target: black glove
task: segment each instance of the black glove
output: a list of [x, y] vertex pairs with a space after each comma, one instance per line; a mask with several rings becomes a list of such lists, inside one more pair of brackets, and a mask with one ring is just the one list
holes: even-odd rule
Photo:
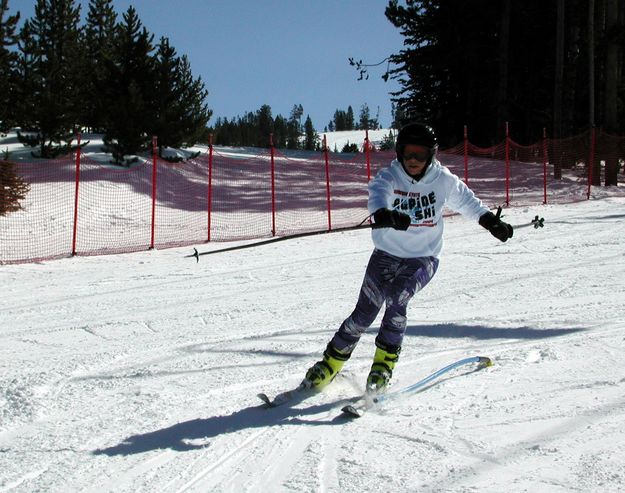
[[376, 211], [373, 215], [374, 219], [373, 229], [390, 227], [397, 230], [407, 230], [411, 223], [411, 219], [409, 215], [400, 212], [396, 210], [392, 210], [381, 208]]
[[500, 212], [496, 215], [489, 211], [481, 216], [479, 219], [479, 224], [490, 232], [495, 237], [504, 243], [513, 236], [513, 227], [508, 223], [501, 221], [499, 216]]

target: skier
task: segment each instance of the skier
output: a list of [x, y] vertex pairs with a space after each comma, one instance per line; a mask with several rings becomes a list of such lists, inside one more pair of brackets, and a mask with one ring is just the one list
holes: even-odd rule
[[388, 167], [381, 170], [369, 184], [368, 208], [373, 217], [372, 238], [375, 247], [368, 264], [356, 306], [349, 317], [345, 319], [326, 347], [322, 358], [307, 371], [300, 387], [320, 390], [332, 381], [349, 358], [365, 330], [372, 324], [384, 303], [386, 308], [375, 342], [376, 348], [366, 385], [367, 393], [379, 393], [387, 388], [399, 356], [406, 327], [406, 312], [408, 303], [415, 293], [424, 288], [436, 273], [443, 244], [443, 205], [475, 220], [503, 243], [513, 236], [513, 228], [487, 209], [467, 186], [436, 159], [438, 141], [432, 127], [419, 123], [411, 123], [401, 128], [396, 141], [396, 157]]

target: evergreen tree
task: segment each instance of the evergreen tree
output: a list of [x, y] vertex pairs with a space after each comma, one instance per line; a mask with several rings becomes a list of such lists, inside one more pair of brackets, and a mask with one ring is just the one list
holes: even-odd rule
[[84, 54], [81, 65], [82, 77], [82, 95], [81, 124], [95, 131], [103, 132], [106, 112], [105, 100], [102, 96], [109, 82], [106, 78], [108, 74], [105, 65], [111, 61], [116, 29], [117, 17], [113, 5], [113, 0], [90, 0], [88, 13], [83, 38]]
[[[399, 80], [402, 90], [392, 93], [396, 103], [409, 120], [426, 121], [433, 125], [442, 139], [457, 132], [466, 122], [477, 130], [472, 134], [479, 141], [492, 133], [496, 102], [493, 95], [497, 94], [498, 68], [497, 62], [499, 3], [494, 4], [488, 0], [472, 0], [464, 2], [422, 1], [409, 1], [404, 7], [396, 0], [391, 0], [385, 11], [386, 17], [403, 33], [405, 48], [399, 54], [391, 56], [391, 62], [397, 67], [389, 73], [392, 77]], [[483, 135], [477, 136], [478, 129], [484, 129]], [[533, 56], [526, 52], [525, 58]]]
[[313, 123], [309, 115], [308, 115], [305, 122], [304, 126], [305, 130], [305, 134], [304, 149], [307, 150], [314, 150], [318, 147], [318, 143], [319, 137], [313, 125]]
[[291, 112], [289, 120], [287, 124], [287, 149], [298, 149], [301, 147], [300, 143], [301, 129], [301, 118], [303, 114], [303, 108], [301, 104], [299, 105], [295, 104]]
[[345, 117], [345, 130], [354, 130], [355, 128], [355, 122], [353, 109], [351, 105], [349, 105]]
[[[434, 125], [444, 141], [455, 134], [455, 141], [461, 140], [463, 124], [469, 125], [473, 142], [485, 146], [501, 140], [504, 132], [504, 121], [508, 121], [517, 141], [534, 142], [541, 138], [543, 127], [552, 128], [555, 138], [570, 135], [588, 128], [590, 119], [598, 124], [617, 128], [613, 132], [625, 129], [624, 106], [625, 85], [619, 82], [625, 62], [624, 38], [625, 4], [616, 0], [595, 0], [594, 18], [589, 18], [589, 3], [583, 0], [544, 2], [528, 2], [469, 0], [463, 2], [423, 1], [411, 0], [402, 5], [396, 0], [391, 0], [385, 12], [390, 21], [401, 30], [406, 48], [390, 58], [396, 68], [389, 73], [401, 83], [402, 90], [392, 94], [406, 118], [425, 120]], [[597, 100], [591, 115], [589, 103]]]
[[113, 155], [115, 163], [124, 163], [124, 156], [134, 154], [147, 148], [151, 138], [147, 133], [156, 117], [154, 106], [156, 98], [154, 93], [155, 79], [154, 59], [151, 55], [153, 48], [153, 36], [143, 27], [135, 9], [131, 6], [123, 15], [123, 21], [117, 26], [110, 59], [106, 60], [105, 71], [109, 83], [102, 95], [104, 99], [106, 134], [104, 140], [107, 148]]
[[27, 107], [31, 113], [20, 117], [35, 126], [38, 133], [35, 137], [22, 139], [23, 143], [40, 147], [40, 157], [52, 157], [67, 149], [56, 145], [62, 142], [71, 140], [80, 102], [77, 97], [79, 82], [77, 66], [80, 54], [79, 35], [80, 6], [75, 6], [74, 0], [37, 0], [34, 17], [22, 33], [25, 37], [24, 44], [28, 46], [29, 69], [31, 78], [28, 82], [33, 92], [20, 95], [31, 100]]
[[16, 74], [18, 58], [17, 52], [8, 48], [17, 44], [18, 38], [16, 32], [16, 27], [20, 17], [19, 13], [12, 16], [7, 16], [8, 8], [8, 0], [0, 0], [0, 132], [6, 131], [10, 128], [15, 125], [15, 115], [16, 117], [14, 102], [16, 99]]
[[162, 157], [162, 147], [180, 147], [194, 144], [204, 135], [206, 126], [211, 114], [204, 103], [207, 93], [200, 78], [194, 79], [186, 55], [179, 59], [176, 55], [176, 50], [170, 45], [168, 38], [161, 38], [156, 55], [155, 74], [156, 116], [150, 132], [158, 137], [159, 153]]
[[169, 43], [169, 38], [162, 37], [157, 49], [155, 64], [155, 76], [156, 116], [151, 127], [151, 134], [158, 136], [159, 156], [162, 156], [163, 146], [180, 147], [183, 139], [182, 128], [178, 124], [182, 119], [182, 113], [183, 109], [180, 104], [181, 92], [177, 79], [179, 71], [180, 61], [177, 56], [176, 51]]
[[341, 151], [341, 153], [358, 153], [359, 151], [358, 144], [354, 143], [349, 144], [349, 140], [343, 147]]
[[404, 124], [409, 123], [404, 112], [399, 106], [392, 102], [391, 109], [392, 121], [391, 128], [397, 129], [397, 130], [401, 129]]
[[38, 91], [41, 86], [41, 76], [37, 68], [38, 52], [35, 40], [32, 34], [32, 25], [30, 20], [26, 20], [19, 34], [18, 43], [19, 49], [15, 76], [16, 82], [15, 90], [16, 96], [14, 102], [16, 109], [16, 116], [17, 124], [22, 130], [33, 131], [37, 132], [36, 101], [33, 95]]
[[347, 120], [347, 115], [345, 111], [337, 109], [334, 114], [333, 123], [334, 121], [334, 127], [335, 131], [344, 131], [348, 129]]
[[268, 147], [270, 143], [270, 136], [273, 132], [273, 124], [272, 111], [270, 105], [264, 105], [257, 111], [257, 129], [256, 138], [254, 144], [257, 147]]
[[395, 138], [391, 130], [388, 134], [383, 137], [381, 144], [380, 142], [379, 150], [383, 151], [394, 150], [395, 148]]
[[370, 110], [366, 103], [361, 106], [359, 118], [359, 130], [367, 130], [371, 129], [371, 125]]
[[274, 120], [274, 137], [274, 145], [278, 148], [286, 148], [288, 129], [288, 124], [286, 119], [282, 115], [278, 114]]
[[207, 124], [212, 114], [205, 103], [208, 93], [202, 80], [201, 77], [194, 78], [192, 74], [190, 63], [186, 55], [183, 55], [179, 62], [179, 79], [178, 81], [181, 94], [180, 104], [182, 107], [182, 117], [181, 124], [184, 130], [182, 144], [188, 146], [197, 143], [206, 132]]
[[24, 199], [30, 188], [30, 187], [22, 178], [18, 176], [15, 170], [15, 165], [6, 161], [0, 161], [0, 216], [5, 216], [9, 213], [19, 210], [22, 208], [19, 202]]

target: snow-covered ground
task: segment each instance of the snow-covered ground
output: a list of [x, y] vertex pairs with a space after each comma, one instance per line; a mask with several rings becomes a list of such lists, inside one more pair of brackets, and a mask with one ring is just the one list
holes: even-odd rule
[[[362, 153], [366, 134], [366, 130], [355, 130], [351, 131], [341, 131], [324, 133], [320, 133], [321, 140], [325, 134], [328, 147], [332, 151], [336, 149], [340, 152], [346, 144], [357, 144]], [[381, 129], [377, 130], [369, 130], [369, 140], [377, 149], [388, 134], [396, 135], [397, 130], [389, 129]]]
[[[16, 130], [0, 136], [0, 154], [12, 162], [19, 162], [23, 161], [32, 162], [39, 161], [31, 155], [36, 149], [25, 146], [18, 141]], [[332, 152], [335, 148], [340, 152], [346, 144], [357, 144], [360, 150], [362, 151], [366, 134], [366, 130], [355, 130], [353, 131], [346, 131], [319, 133], [320, 141], [325, 137], [328, 147]], [[83, 155], [93, 161], [106, 164], [112, 161], [111, 155], [104, 152], [103, 136], [99, 134], [82, 134], [81, 139]], [[369, 139], [374, 146], [378, 147], [385, 137], [391, 133], [395, 134], [396, 130], [391, 129], [369, 130]], [[200, 151], [204, 154], [207, 150], [207, 146], [201, 143], [188, 149], [186, 153], [180, 150], [166, 149], [164, 155], [171, 156], [188, 157], [189, 153]], [[244, 148], [237, 150], [237, 148], [216, 146], [217, 151], [224, 155], [230, 157], [244, 156], [249, 158], [250, 152], [249, 148]], [[138, 158], [140, 162], [150, 159], [147, 155]], [[75, 139], [71, 144], [76, 145], [77, 141]]]
[[196, 265], [188, 248], [0, 267], [0, 492], [64, 491], [167, 492], [316, 491], [339, 492], [387, 491], [616, 492], [625, 491], [625, 197], [616, 195], [568, 205], [510, 209], [505, 212], [511, 224], [525, 223], [537, 214], [545, 217], [545, 229], [521, 228], [503, 245], [476, 224], [456, 215], [446, 220], [446, 246], [438, 275], [411, 303], [404, 349], [395, 373], [393, 390], [399, 389], [460, 358], [477, 355], [491, 356], [495, 366], [478, 372], [465, 368], [447, 374], [428, 388], [350, 422], [338, 414], [348, 399], [361, 394], [372, 354], [377, 322], [364, 337], [342, 375], [324, 392], [295, 405], [267, 410], [260, 407], [257, 392], [275, 393], [298, 384], [308, 366], [317, 360], [334, 330], [353, 308], [372, 245], [367, 231], [323, 235], [205, 257]]

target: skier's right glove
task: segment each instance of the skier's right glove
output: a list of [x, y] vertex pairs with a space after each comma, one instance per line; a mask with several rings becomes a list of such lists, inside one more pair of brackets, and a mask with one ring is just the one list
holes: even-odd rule
[[404, 231], [408, 229], [411, 223], [411, 219], [409, 215], [400, 212], [396, 210], [392, 210], [381, 208], [376, 211], [373, 215], [374, 220], [373, 229], [384, 228], [390, 227], [397, 230], [402, 230]]
[[513, 227], [509, 224], [501, 220], [499, 216], [500, 212], [496, 215], [489, 211], [481, 216], [479, 219], [479, 224], [490, 232], [495, 237], [504, 243], [513, 236]]

